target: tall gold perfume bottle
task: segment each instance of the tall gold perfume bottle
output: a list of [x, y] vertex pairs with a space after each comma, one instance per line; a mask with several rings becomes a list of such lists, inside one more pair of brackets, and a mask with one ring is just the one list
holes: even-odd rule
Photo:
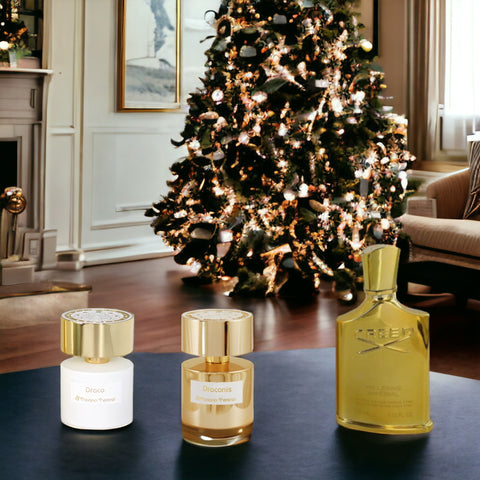
[[182, 351], [200, 357], [187, 360], [182, 363], [182, 431], [184, 440], [195, 445], [218, 447], [239, 444], [249, 440], [252, 432], [254, 412], [253, 405], [253, 363], [248, 360], [234, 357], [253, 351], [253, 315], [249, 312], [225, 309], [207, 309], [187, 312], [182, 314]]
[[359, 307], [337, 318], [337, 424], [351, 429], [384, 434], [410, 434], [425, 433], [433, 429], [429, 409], [429, 313], [403, 306], [396, 298], [396, 281], [400, 249], [390, 245], [374, 245], [365, 249], [362, 258], [363, 263], [365, 299]]

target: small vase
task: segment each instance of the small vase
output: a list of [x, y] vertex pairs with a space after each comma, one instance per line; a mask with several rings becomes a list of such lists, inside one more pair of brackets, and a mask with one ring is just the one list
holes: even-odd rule
[[9, 66], [12, 68], [17, 68], [17, 52], [14, 50], [10, 50], [8, 51], [9, 61]]

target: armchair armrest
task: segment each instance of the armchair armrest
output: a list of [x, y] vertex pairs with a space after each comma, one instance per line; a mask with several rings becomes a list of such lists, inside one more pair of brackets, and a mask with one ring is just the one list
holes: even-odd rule
[[438, 218], [462, 218], [469, 192], [469, 186], [470, 170], [467, 168], [445, 176], [431, 183], [427, 186], [426, 193], [427, 197], [436, 200], [437, 214]]
[[423, 216], [428, 217], [437, 217], [436, 204], [436, 199], [432, 198], [422, 197], [418, 197], [411, 197], [407, 199], [407, 213], [411, 215]]

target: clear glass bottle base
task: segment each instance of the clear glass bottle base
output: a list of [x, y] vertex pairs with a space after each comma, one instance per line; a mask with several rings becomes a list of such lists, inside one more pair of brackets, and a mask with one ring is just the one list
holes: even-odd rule
[[236, 445], [247, 442], [250, 439], [253, 427], [253, 423], [242, 427], [226, 429], [213, 429], [194, 427], [188, 425], [182, 424], [182, 429], [183, 439], [189, 443], [200, 446], [215, 447], [222, 447]]
[[416, 425], [405, 425], [401, 426], [397, 425], [378, 425], [363, 423], [345, 419], [337, 416], [337, 423], [341, 426], [350, 429], [372, 433], [386, 434], [389, 435], [411, 435], [429, 433], [433, 427], [433, 422], [430, 420], [424, 424]]

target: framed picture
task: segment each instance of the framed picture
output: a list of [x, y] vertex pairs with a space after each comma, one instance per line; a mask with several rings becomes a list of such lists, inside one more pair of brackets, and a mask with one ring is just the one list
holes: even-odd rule
[[372, 52], [373, 56], [379, 55], [378, 47], [379, 39], [379, 0], [359, 0], [358, 5], [361, 16], [360, 21], [366, 26], [362, 31], [362, 36], [371, 42], [373, 46]]
[[179, 108], [180, 96], [180, 0], [118, 0], [118, 46], [117, 69], [117, 111], [121, 112], [170, 110]]

